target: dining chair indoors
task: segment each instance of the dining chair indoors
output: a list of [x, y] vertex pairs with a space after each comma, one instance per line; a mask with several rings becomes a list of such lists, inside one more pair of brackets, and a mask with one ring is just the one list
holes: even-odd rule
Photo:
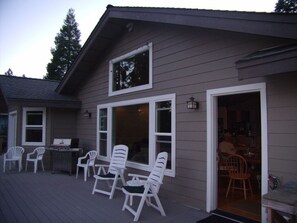
[[[145, 176], [133, 174], [128, 174], [134, 178], [131, 180], [136, 182], [134, 183], [132, 182], [129, 184], [133, 186], [125, 186], [121, 189], [125, 195], [125, 199], [124, 204], [122, 210], [127, 210], [134, 215], [134, 221], [138, 221], [145, 201], [148, 206], [150, 206], [154, 208], [160, 212], [162, 216], [166, 216], [165, 212], [158, 196], [158, 193], [163, 180], [165, 170], [168, 157], [168, 152], [162, 152], [158, 154], [158, 155], [153, 168], [149, 176]], [[137, 210], [132, 209], [132, 199], [135, 195], [141, 198]], [[155, 203], [152, 203], [151, 197], [155, 199]], [[139, 181], [141, 185], [137, 185]], [[130, 199], [130, 204], [128, 203]]]
[[21, 171], [22, 167], [22, 156], [24, 152], [24, 148], [19, 146], [13, 146], [15, 147], [10, 147], [7, 152], [3, 155], [3, 171], [5, 174], [6, 166], [6, 162], [9, 162], [9, 168], [11, 171], [11, 164], [14, 163], [18, 162], [19, 173]]
[[[115, 189], [122, 189], [118, 187], [117, 186], [117, 180], [121, 180], [123, 185], [125, 185], [124, 172], [128, 155], [128, 147], [125, 145], [117, 145], [115, 146], [114, 146], [112, 155], [111, 160], [109, 165], [104, 165], [96, 164], [96, 167], [99, 167], [97, 175], [94, 175], [95, 181], [93, 189], [92, 194], [96, 193], [101, 193], [107, 195], [109, 195], [109, 199], [112, 199], [114, 194]], [[101, 189], [98, 189], [97, 186], [98, 181], [105, 181], [110, 189], [112, 190], [109, 191]], [[109, 169], [106, 171], [105, 167]], [[112, 185], [109, 183], [112, 182]]]
[[35, 148], [33, 152], [27, 154], [26, 159], [26, 165], [25, 169], [27, 172], [28, 162], [33, 162], [34, 166], [34, 173], [36, 173], [38, 168], [38, 160], [41, 164], [43, 172], [44, 171], [43, 156], [45, 152], [45, 148], [43, 147], [39, 147]]
[[[226, 197], [227, 199], [230, 189], [232, 189], [232, 195], [235, 189], [236, 190], [243, 190], [244, 194], [244, 198], [246, 201], [246, 196], [247, 190], [251, 190], [251, 195], [253, 195], [252, 187], [251, 184], [250, 179], [251, 175], [248, 171], [247, 167], [247, 163], [245, 159], [242, 156], [238, 155], [230, 155], [227, 161], [228, 168], [229, 174], [229, 183], [228, 188], [226, 193]], [[246, 182], [248, 182], [248, 189], [246, 183]]]
[[87, 176], [90, 177], [90, 168], [92, 168], [94, 175], [95, 173], [95, 160], [97, 156], [97, 151], [93, 150], [91, 151], [89, 151], [85, 156], [81, 157], [78, 158], [76, 174], [76, 179], [78, 178], [78, 174], [79, 168], [83, 168], [84, 170], [84, 181], [87, 181]]

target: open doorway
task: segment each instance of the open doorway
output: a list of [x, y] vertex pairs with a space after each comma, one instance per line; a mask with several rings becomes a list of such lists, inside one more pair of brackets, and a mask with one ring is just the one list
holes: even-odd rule
[[[260, 141], [261, 145], [261, 176], [260, 183], [261, 187], [260, 191], [261, 195], [268, 193], [268, 157], [267, 134], [267, 110], [266, 87], [266, 83], [257, 83], [255, 84], [251, 84], [220, 88], [207, 90], [207, 188], [206, 211], [211, 212], [218, 209], [218, 182], [218, 146], [219, 138], [218, 131], [219, 133], [218, 124], [218, 101], [219, 97], [224, 96], [233, 95], [237, 95], [249, 93], [259, 93], [260, 101], [259, 99], [260, 107], [260, 119], [261, 123], [260, 128], [261, 128], [260, 133], [261, 137]], [[263, 206], [261, 209], [261, 222], [267, 222], [267, 215], [266, 211]]]
[[[262, 152], [261, 147], [261, 119], [260, 96], [260, 92], [253, 92], [247, 93], [225, 95], [217, 97], [217, 115], [218, 155], [217, 194], [217, 209], [229, 213], [237, 215], [257, 221], [261, 222], [261, 156]], [[231, 153], [233, 154], [240, 155], [247, 165], [248, 180], [251, 182], [251, 189], [249, 189], [248, 181], [246, 181], [246, 198], [243, 190], [230, 190], [227, 197], [227, 191], [230, 179], [228, 173], [228, 169], [225, 165], [227, 161], [226, 160]], [[239, 180], [236, 180], [234, 185], [237, 189], [243, 187], [243, 181]], [[231, 151], [226, 151], [226, 145], [230, 147]]]

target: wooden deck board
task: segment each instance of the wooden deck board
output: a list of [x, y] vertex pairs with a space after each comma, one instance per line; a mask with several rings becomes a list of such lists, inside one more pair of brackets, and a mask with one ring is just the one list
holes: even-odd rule
[[[120, 191], [116, 191], [113, 199], [111, 200], [105, 195], [96, 193], [92, 196], [92, 191], [94, 182], [94, 178], [88, 178], [87, 182], [83, 182], [82, 172], [80, 172], [79, 179], [75, 179], [75, 175], [70, 176], [65, 172], [57, 172], [53, 175], [50, 170], [43, 172], [39, 170], [35, 175], [31, 169], [27, 173], [23, 170], [19, 173], [15, 170], [8, 171], [3, 173], [3, 167], [2, 156], [0, 156], [0, 223], [12, 223], [25, 222], [32, 223], [37, 222], [50, 223], [69, 222], [73, 223], [88, 222], [88, 223], [99, 222], [111, 223], [118, 222], [133, 222], [133, 216], [127, 211], [122, 211], [122, 207], [124, 200], [124, 194]], [[206, 212], [186, 207], [169, 201], [161, 197], [161, 201], [164, 207], [167, 216], [163, 217], [155, 209], [144, 206], [140, 219], [141, 222], [160, 222], [164, 223], [168, 222], [172, 223], [177, 222], [194, 222], [207, 216]], [[105, 186], [105, 184], [100, 184], [100, 186]], [[137, 199], [133, 202], [136, 203]]]

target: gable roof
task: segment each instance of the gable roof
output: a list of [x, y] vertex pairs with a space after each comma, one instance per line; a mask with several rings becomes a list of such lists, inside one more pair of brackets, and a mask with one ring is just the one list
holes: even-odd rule
[[0, 89], [7, 104], [13, 105], [12, 104], [16, 105], [21, 104], [27, 106], [40, 106], [55, 107], [59, 107], [80, 108], [80, 102], [75, 98], [71, 96], [67, 96], [58, 94], [55, 90], [59, 84], [58, 81], [39, 79], [28, 78], [12, 76], [0, 75]]
[[76, 85], [78, 85], [84, 74], [88, 73], [94, 64], [100, 60], [100, 55], [103, 55], [105, 51], [110, 45], [117, 35], [122, 32], [126, 28], [128, 24], [134, 21], [151, 22], [167, 24], [188, 26], [238, 32], [252, 34], [293, 39], [297, 39], [297, 14], [267, 13], [244, 12], [222, 11], [208, 10], [188, 9], [166, 8], [153, 8], [131, 7], [116, 7], [109, 5], [88, 39], [84, 45], [75, 61], [59, 85], [56, 91], [60, 93], [71, 93]]

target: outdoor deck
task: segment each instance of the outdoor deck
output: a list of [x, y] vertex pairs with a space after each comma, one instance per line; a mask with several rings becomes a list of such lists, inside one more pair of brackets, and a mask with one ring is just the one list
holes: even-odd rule
[[[99, 194], [92, 195], [92, 191], [94, 179], [90, 177], [87, 182], [83, 182], [83, 175], [82, 170], [77, 180], [74, 173], [72, 176], [62, 172], [53, 174], [49, 171], [43, 172], [39, 170], [35, 175], [33, 172], [33, 167], [29, 165], [28, 172], [23, 171], [19, 173], [15, 170], [7, 171], [4, 175], [3, 170], [3, 159], [0, 155], [0, 222], [15, 223], [13, 222], [29, 223], [33, 223], [37, 222], [48, 223], [70, 222], [77, 223], [85, 222], [92, 223], [92, 222], [117, 223], [133, 222], [133, 215], [126, 211], [121, 211], [124, 200], [124, 196], [122, 192], [117, 190], [112, 200], [109, 200], [108, 196]], [[196, 221], [204, 218], [209, 215], [208, 213], [180, 205], [160, 197], [167, 216], [163, 217], [154, 209], [145, 205], [140, 217], [139, 222], [160, 222], [164, 223], [191, 222], [196, 223]], [[133, 204], [138, 204], [136, 198]]]

